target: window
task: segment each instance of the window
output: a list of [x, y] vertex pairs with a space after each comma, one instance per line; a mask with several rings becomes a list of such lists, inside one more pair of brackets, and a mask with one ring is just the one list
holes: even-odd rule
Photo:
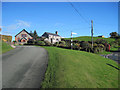
[[27, 37], [27, 35], [25, 34], [20, 35], [23, 37]]
[[18, 42], [21, 42], [21, 40], [18, 40]]
[[21, 42], [20, 38], [18, 36], [18, 42]]

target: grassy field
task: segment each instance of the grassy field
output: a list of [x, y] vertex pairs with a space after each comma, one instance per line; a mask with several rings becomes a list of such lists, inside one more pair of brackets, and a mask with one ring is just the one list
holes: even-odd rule
[[111, 47], [110, 50], [113, 51], [118, 51], [118, 48], [120, 47]]
[[[91, 37], [89, 36], [82, 36], [80, 37], [74, 37], [73, 40], [84, 41], [91, 41]], [[115, 41], [115, 39], [111, 38], [106, 38], [98, 37], [94, 37], [93, 39], [94, 41], [98, 39], [104, 39], [108, 41], [109, 42]], [[67, 40], [72, 39], [70, 38], [63, 38]]]
[[2, 48], [0, 48], [0, 54], [3, 53], [7, 52], [8, 51], [13, 49], [11, 46], [6, 43], [2, 41], [0, 41], [0, 46], [2, 46]]
[[118, 68], [118, 67], [117, 63], [109, 59], [104, 58], [101, 56], [94, 54], [82, 51], [72, 50], [65, 49], [54, 47], [43, 47], [48, 51], [49, 55], [49, 58], [48, 67], [46, 72], [44, 82], [43, 80], [42, 87], [45, 88], [117, 88], [118, 86], [118, 70], [106, 64], [110, 64]]

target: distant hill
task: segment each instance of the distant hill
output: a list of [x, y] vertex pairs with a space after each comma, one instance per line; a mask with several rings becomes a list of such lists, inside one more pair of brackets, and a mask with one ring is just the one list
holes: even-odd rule
[[[84, 41], [91, 41], [91, 37], [89, 36], [81, 36], [79, 37], [73, 37], [73, 40]], [[93, 39], [94, 41], [98, 39], [103, 39], [109, 42], [115, 41], [115, 39], [111, 38], [107, 38], [97, 37], [93, 37]], [[72, 38], [63, 38], [66, 40], [70, 40]]]

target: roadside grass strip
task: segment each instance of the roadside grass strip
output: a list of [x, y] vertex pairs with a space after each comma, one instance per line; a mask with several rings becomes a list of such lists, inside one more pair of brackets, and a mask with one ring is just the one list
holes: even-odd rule
[[48, 52], [49, 56], [49, 60], [47, 70], [45, 76], [45, 78], [42, 84], [42, 88], [118, 88], [118, 72], [119, 70], [115, 68], [119, 68], [118, 67], [117, 63], [111, 60], [95, 54], [82, 51], [71, 50], [54, 47], [44, 47]]
[[8, 44], [3, 41], [1, 42], [2, 44], [1, 43], [2, 47], [2, 53], [4, 53], [13, 49], [15, 48], [13, 48]]

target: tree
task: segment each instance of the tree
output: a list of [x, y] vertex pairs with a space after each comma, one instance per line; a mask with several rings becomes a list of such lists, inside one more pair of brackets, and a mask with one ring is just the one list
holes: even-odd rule
[[30, 30], [30, 35], [33, 36], [32, 30], [31, 32]]
[[34, 40], [36, 40], [38, 36], [37, 32], [35, 31], [37, 30], [34, 30], [33, 37]]
[[116, 38], [118, 35], [118, 33], [116, 32], [111, 32], [110, 35], [111, 38]]

